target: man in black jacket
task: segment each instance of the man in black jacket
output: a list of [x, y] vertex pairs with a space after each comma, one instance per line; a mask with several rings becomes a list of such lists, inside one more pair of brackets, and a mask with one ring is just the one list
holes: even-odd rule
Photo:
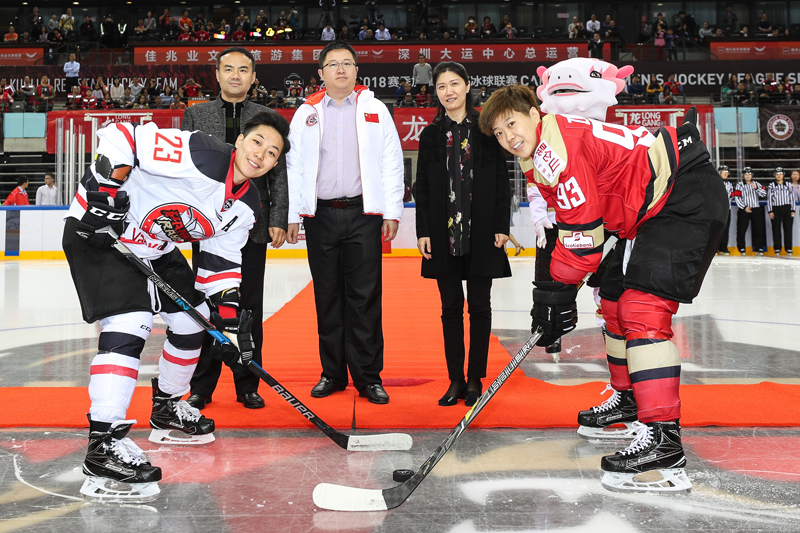
[[[284, 244], [288, 223], [288, 188], [285, 156], [281, 155], [277, 164], [266, 176], [252, 180], [260, 194], [262, 209], [242, 251], [241, 308], [252, 310], [255, 321], [252, 334], [255, 345], [253, 361], [261, 365], [263, 301], [264, 280], [267, 245], [271, 242], [275, 249]], [[221, 52], [217, 59], [217, 79], [220, 85], [220, 96], [215, 100], [189, 107], [185, 110], [181, 130], [201, 130], [219, 139], [232, 144], [241, 132], [241, 126], [252, 116], [261, 111], [272, 111], [247, 99], [248, 92], [255, 81], [254, 56], [244, 48], [232, 47]], [[191, 394], [187, 401], [196, 408], [203, 409], [210, 402], [221, 372], [221, 362], [209, 356], [210, 335], [203, 346], [199, 362], [191, 381]], [[238, 401], [248, 408], [262, 408], [266, 404], [257, 392], [259, 379], [242, 365], [231, 365]]]

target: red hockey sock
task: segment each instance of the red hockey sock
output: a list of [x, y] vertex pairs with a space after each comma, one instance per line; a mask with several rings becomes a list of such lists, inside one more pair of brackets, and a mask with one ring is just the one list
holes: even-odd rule
[[606, 321], [605, 342], [606, 352], [610, 375], [610, 383], [613, 388], [618, 391], [623, 391], [631, 388], [631, 383], [628, 368], [628, 364], [626, 352], [626, 339], [619, 325], [618, 314], [618, 302], [601, 299], [601, 306], [603, 317]]

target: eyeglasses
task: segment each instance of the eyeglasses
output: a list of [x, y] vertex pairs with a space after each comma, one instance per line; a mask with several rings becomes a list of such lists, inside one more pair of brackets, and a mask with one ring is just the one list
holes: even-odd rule
[[335, 71], [339, 70], [340, 66], [345, 70], [349, 70], [355, 67], [357, 65], [351, 61], [338, 62], [334, 61], [323, 66], [323, 69], [327, 69], [331, 71]]

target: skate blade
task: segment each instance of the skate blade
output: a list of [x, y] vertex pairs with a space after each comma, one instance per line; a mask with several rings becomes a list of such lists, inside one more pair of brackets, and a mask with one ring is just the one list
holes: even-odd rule
[[108, 478], [104, 478], [88, 476], [84, 482], [80, 490], [81, 495], [87, 500], [91, 502], [102, 503], [143, 503], [155, 500], [161, 492], [157, 482], [135, 484], [118, 481]]
[[670, 494], [687, 493], [691, 491], [692, 485], [683, 468], [671, 469], [654, 470], [636, 474], [626, 473], [605, 472], [601, 482], [603, 487], [613, 492], [628, 493], [666, 493]]
[[213, 433], [202, 435], [188, 435], [178, 430], [170, 430], [152, 429], [151, 433], [148, 440], [154, 443], [164, 445], [177, 445], [198, 446], [211, 444], [215, 439]]
[[633, 429], [632, 423], [625, 423], [624, 427], [618, 425], [601, 428], [596, 428], [584, 426], [579, 426], [577, 433], [582, 437], [591, 441], [631, 441], [636, 435], [636, 430]]

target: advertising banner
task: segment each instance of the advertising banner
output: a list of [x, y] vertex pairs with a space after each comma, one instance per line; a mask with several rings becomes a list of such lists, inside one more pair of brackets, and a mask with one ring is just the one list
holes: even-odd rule
[[782, 150], [800, 149], [800, 108], [793, 106], [769, 106], [765, 105], [759, 107], [758, 114], [760, 149]]

